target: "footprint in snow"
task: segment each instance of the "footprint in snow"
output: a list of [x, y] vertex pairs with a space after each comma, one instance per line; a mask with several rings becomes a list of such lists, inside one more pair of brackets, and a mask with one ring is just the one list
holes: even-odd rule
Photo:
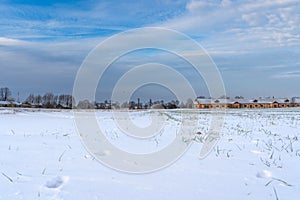
[[45, 187], [55, 189], [55, 188], [59, 188], [63, 186], [64, 184], [68, 182], [69, 178], [68, 176], [60, 176], [56, 177], [46, 182]]
[[49, 180], [43, 185], [41, 187], [39, 193], [39, 195], [41, 198], [55, 200], [59, 200], [63, 199], [59, 196], [61, 196], [61, 191], [63, 186], [69, 181], [69, 177], [67, 176], [58, 176]]
[[272, 178], [272, 173], [271, 172], [267, 170], [263, 170], [263, 171], [257, 173], [256, 176], [258, 178]]

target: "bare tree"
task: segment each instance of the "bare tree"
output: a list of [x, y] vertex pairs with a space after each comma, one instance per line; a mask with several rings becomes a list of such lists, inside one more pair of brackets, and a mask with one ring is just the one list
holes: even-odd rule
[[34, 103], [39, 106], [42, 104], [42, 96], [40, 95], [39, 95], [35, 96], [35, 98]]
[[2, 101], [7, 101], [9, 97], [11, 94], [11, 92], [9, 88], [5, 87], [4, 88], [0, 88], [0, 97]]
[[58, 105], [68, 108], [72, 108], [72, 102], [74, 101], [74, 97], [73, 99], [72, 95], [67, 95], [63, 94], [59, 96], [58, 99]]
[[31, 104], [32, 106], [35, 102], [35, 96], [32, 94], [30, 94], [25, 101], [25, 102]]
[[66, 105], [68, 108], [72, 108], [73, 105], [75, 105], [75, 98], [71, 95], [67, 95]]
[[184, 103], [182, 101], [179, 105], [180, 108], [186, 108]]
[[95, 104], [91, 102], [87, 101], [89, 100], [85, 100], [83, 101], [79, 101], [78, 106], [77, 104], [77, 108], [82, 109], [94, 109], [95, 108]]
[[189, 98], [188, 100], [187, 98], [186, 106], [184, 107], [189, 108], [193, 108], [193, 100]]
[[54, 107], [57, 106], [58, 98], [58, 96], [56, 94], [53, 98], [51, 103]]
[[121, 108], [129, 108], [129, 103], [128, 102], [124, 102], [123, 104], [122, 102]]
[[48, 108], [52, 108], [54, 107], [53, 103], [54, 99], [54, 95], [51, 93], [45, 93], [47, 94], [43, 95], [42, 99], [42, 103], [44, 107]]

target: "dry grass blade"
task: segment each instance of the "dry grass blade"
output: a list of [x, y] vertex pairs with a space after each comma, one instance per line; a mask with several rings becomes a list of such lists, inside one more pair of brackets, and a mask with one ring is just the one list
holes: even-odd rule
[[275, 194], [276, 200], [279, 200], [276, 189], [275, 188], [274, 186], [273, 189], [273, 190]]
[[274, 181], [272, 180], [271, 180], [265, 184], [266, 187], [271, 183]]
[[42, 172], [42, 175], [44, 175], [46, 171], [46, 168], [44, 168]]
[[60, 163], [61, 161], [61, 160], [66, 151], [66, 149], [60, 156], [58, 160]]
[[11, 178], [7, 175], [4, 173], [1, 174], [12, 183], [14, 182], [12, 178]]
[[286, 186], [292, 187], [293, 185], [290, 184], [285, 181], [282, 180], [277, 178], [274, 178], [272, 179], [278, 181], [282, 183]]

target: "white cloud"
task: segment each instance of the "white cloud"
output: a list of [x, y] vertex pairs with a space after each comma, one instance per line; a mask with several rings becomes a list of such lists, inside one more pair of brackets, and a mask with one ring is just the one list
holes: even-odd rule
[[207, 9], [210, 9], [216, 6], [216, 4], [215, 3], [206, 1], [193, 0], [188, 3], [187, 2], [186, 8], [189, 12], [193, 12], [204, 11]]
[[246, 21], [250, 26], [258, 26], [266, 24], [268, 21], [267, 17], [264, 14], [260, 13], [252, 13], [248, 14], [244, 14], [242, 15], [242, 19]]
[[279, 65], [272, 65], [258, 66], [254, 67], [259, 70], [270, 70], [277, 69], [286, 68], [289, 66], [281, 64]]
[[272, 9], [274, 9], [289, 6], [294, 5], [298, 5], [300, 1], [296, 0], [251, 0], [253, 1], [248, 1], [240, 6], [241, 11], [245, 12], [250, 11]]
[[18, 45], [26, 43], [26, 42], [20, 40], [3, 37], [0, 37], [0, 46], [2, 45], [9, 46], [14, 45]]
[[87, 54], [95, 45], [101, 41], [101, 39], [88, 39], [77, 41], [47, 43], [33, 42], [26, 42], [18, 40], [6, 38], [0, 38], [0, 47], [0, 58], [1, 80], [7, 82], [14, 80], [17, 82], [26, 77], [34, 79], [49, 79], [56, 77], [54, 76], [61, 77], [70, 74], [74, 74]]
[[288, 71], [290, 72], [285, 72], [272, 76], [272, 78], [281, 79], [285, 79], [296, 78], [300, 78], [300, 71]]
[[300, 9], [300, 2], [296, 0], [269, 0], [265, 1], [261, 0], [248, 0], [243, 2], [224, 0], [218, 3], [206, 0], [202, 1], [191, 0], [186, 6], [186, 14], [182, 16], [176, 17], [161, 24], [163, 26], [178, 30], [194, 36], [200, 36], [200, 41], [204, 43], [218, 46], [222, 46], [227, 49], [222, 50], [235, 51], [239, 49], [248, 50], [260, 48], [288, 46], [296, 46], [300, 45], [300, 15], [298, 14]]
[[232, 5], [232, 1], [228, 0], [222, 0], [221, 3], [223, 7], [230, 7]]

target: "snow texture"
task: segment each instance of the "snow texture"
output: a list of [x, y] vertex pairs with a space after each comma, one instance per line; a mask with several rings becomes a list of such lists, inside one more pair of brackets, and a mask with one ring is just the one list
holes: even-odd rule
[[[33, 199], [71, 200], [78, 199], [103, 199], [107, 200], [120, 199], [144, 199], [148, 200], [159, 199], [220, 199], [225, 200], [229, 199], [284, 200], [298, 200], [300, 195], [300, 175], [299, 171], [300, 161], [300, 108], [288, 108], [286, 109], [228, 110], [219, 143], [215, 146], [210, 155], [203, 160], [199, 159], [199, 154], [210, 123], [212, 111], [206, 110], [190, 110], [186, 111], [192, 118], [199, 114], [199, 124], [194, 133], [199, 131], [203, 134], [196, 134], [192, 145], [184, 155], [174, 164], [155, 173], [135, 175], [118, 172], [100, 164], [87, 151], [84, 147], [74, 125], [72, 111], [17, 109], [0, 109], [0, 199], [6, 200]], [[178, 129], [179, 110], [174, 110], [166, 111], [154, 111], [165, 113], [169, 116], [165, 127], [161, 133], [152, 138], [146, 139], [141, 141], [130, 137], [119, 131], [113, 122], [111, 111], [97, 111], [97, 118], [102, 129], [111, 143], [130, 152], [152, 152], [163, 148], [169, 144]], [[148, 124], [147, 111], [134, 112], [131, 113], [132, 119], [142, 126]]]

